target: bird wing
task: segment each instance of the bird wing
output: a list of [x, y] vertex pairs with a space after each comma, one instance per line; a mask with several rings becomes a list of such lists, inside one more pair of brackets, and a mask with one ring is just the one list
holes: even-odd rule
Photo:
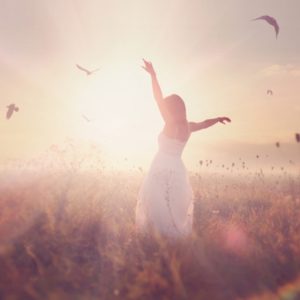
[[257, 18], [251, 20], [253, 21], [258, 20], [264, 20], [269, 24], [274, 27], [276, 34], [276, 39], [279, 33], [279, 29], [280, 29], [278, 24], [275, 18], [272, 17], [267, 15], [264, 15]]
[[91, 71], [91, 73], [92, 73], [96, 72], [100, 70], [100, 68], [98, 68]]
[[85, 71], [83, 72], [89, 73], [90, 71], [77, 64], [76, 63], [76, 67], [80, 70]]
[[7, 113], [6, 114], [6, 118], [9, 119], [10, 119], [11, 115], [12, 116], [14, 109], [13, 107], [8, 107]]
[[252, 21], [259, 20], [263, 20], [268, 21], [266, 20], [270, 17], [269, 16], [265, 15], [263, 16], [262, 16], [252, 19]]
[[277, 38], [279, 31], [280, 28], [279, 27], [277, 20], [275, 18], [268, 16], [266, 16], [265, 20], [272, 26], [274, 27], [276, 34], [276, 38]]
[[91, 120], [83, 114], [82, 113], [82, 117], [88, 122], [92, 121]]
[[276, 39], [279, 33], [280, 28], [276, 20], [274, 18], [275, 21], [274, 26], [273, 24], [276, 34]]

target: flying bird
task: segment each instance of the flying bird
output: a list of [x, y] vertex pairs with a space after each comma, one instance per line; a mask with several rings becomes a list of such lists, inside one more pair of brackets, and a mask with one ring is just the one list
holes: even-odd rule
[[91, 122], [91, 119], [86, 116], [87, 115], [82, 114], [82, 116], [87, 122]]
[[77, 64], [76, 63], [76, 67], [80, 70], [86, 73], [87, 76], [91, 75], [96, 72], [100, 70], [100, 68], [95, 69], [93, 70], [89, 70]]
[[7, 111], [6, 116], [7, 120], [8, 118], [9, 120], [14, 112], [18, 112], [19, 110], [19, 109], [15, 104], [11, 104], [7, 106]]
[[295, 136], [297, 144], [298, 143], [300, 143], [300, 133], [296, 133]]
[[278, 149], [280, 146], [280, 142], [276, 142], [275, 144]]
[[269, 95], [273, 96], [273, 91], [269, 89], [268, 91], [267, 89], [267, 95]]
[[267, 15], [266, 15], [253, 19], [252, 20], [252, 21], [259, 20], [263, 20], [265, 21], [272, 26], [273, 26], [274, 29], [276, 34], [276, 40], [277, 38], [279, 33], [279, 29], [280, 29], [278, 24], [275, 18], [272, 17]]

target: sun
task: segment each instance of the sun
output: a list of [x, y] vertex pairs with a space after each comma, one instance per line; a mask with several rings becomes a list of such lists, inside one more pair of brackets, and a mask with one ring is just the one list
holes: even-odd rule
[[74, 135], [80, 138], [101, 144], [112, 157], [120, 158], [130, 156], [139, 157], [141, 153], [149, 152], [149, 149], [155, 150], [155, 138], [162, 124], [162, 121], [152, 96], [151, 86], [148, 77], [136, 62], [124, 63], [125, 62], [101, 68], [98, 74], [91, 75], [89, 78], [83, 78], [85, 82], [80, 89], [81, 91], [75, 97], [76, 108], [75, 112], [80, 120], [73, 129]]

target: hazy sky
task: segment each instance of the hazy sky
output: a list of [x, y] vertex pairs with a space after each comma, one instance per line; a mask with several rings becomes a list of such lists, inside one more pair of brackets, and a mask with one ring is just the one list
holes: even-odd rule
[[[93, 0], [50, 0], [0, 0], [0, 59], [1, 111], [0, 126], [1, 160], [33, 156], [43, 151], [52, 144], [60, 144], [66, 137], [98, 143], [113, 157], [127, 157], [139, 164], [148, 165], [156, 149], [156, 139], [162, 125], [159, 114], [152, 98], [150, 81], [147, 75], [140, 67], [142, 57], [152, 61], [158, 75], [164, 94], [177, 93], [185, 100], [190, 120], [197, 121], [223, 115], [231, 117], [233, 123], [225, 126], [220, 124], [194, 135], [189, 142], [184, 157], [188, 166], [192, 167], [199, 159], [211, 157], [227, 160], [237, 156], [247, 155], [251, 156], [258, 151], [271, 154], [278, 139], [286, 146], [276, 157], [284, 156], [299, 160], [299, 146], [294, 141], [294, 133], [300, 131], [300, 35], [300, 0], [254, 0], [250, 1], [238, 0], [217, 1], [213, 0], [174, 0], [170, 1], [152, 0], [111, 0], [107, 1]], [[281, 28], [277, 41], [273, 29], [263, 21], [251, 22], [251, 19], [266, 14], [274, 16], [278, 21]], [[90, 69], [100, 67], [101, 71], [88, 78], [75, 67], [76, 62]], [[5, 118], [6, 104], [15, 103], [21, 108], [8, 122]], [[86, 114], [93, 122], [87, 123], [80, 115]], [[267, 88], [274, 91], [273, 97], [266, 95]]]

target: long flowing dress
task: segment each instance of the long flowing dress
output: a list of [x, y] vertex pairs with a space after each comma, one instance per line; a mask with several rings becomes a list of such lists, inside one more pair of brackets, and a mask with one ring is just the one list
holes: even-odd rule
[[193, 194], [186, 169], [182, 161], [181, 156], [186, 143], [176, 139], [171, 138], [162, 133], [158, 137], [159, 149], [151, 165], [150, 169], [143, 182], [139, 192], [136, 210], [136, 228], [139, 233], [146, 233], [154, 230], [160, 234], [173, 238], [188, 236], [192, 232], [193, 216]]

